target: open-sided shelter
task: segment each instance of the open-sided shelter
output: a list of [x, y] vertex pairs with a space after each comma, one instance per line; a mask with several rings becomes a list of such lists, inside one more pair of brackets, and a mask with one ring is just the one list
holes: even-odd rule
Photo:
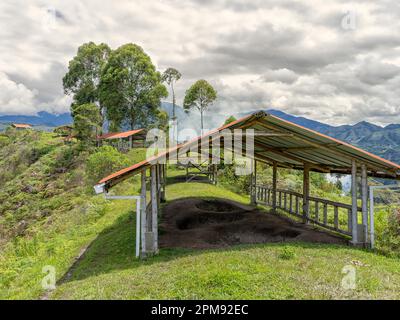
[[[254, 129], [254, 153], [251, 157], [253, 162], [250, 197], [253, 204], [259, 203], [271, 206], [274, 210], [281, 209], [294, 216], [302, 218], [305, 223], [312, 223], [350, 238], [353, 245], [369, 245], [373, 240], [373, 214], [368, 215], [368, 177], [400, 179], [400, 166], [349, 144], [295, 124], [264, 112], [256, 112], [181, 145], [172, 148], [165, 152], [110, 175], [101, 180], [95, 188], [99, 192], [106, 192], [116, 184], [137, 174], [141, 174], [142, 179], [140, 240], [142, 254], [158, 251], [158, 218], [159, 202], [165, 199], [166, 171], [166, 157], [182, 150], [187, 150], [194, 145], [203, 146], [207, 141], [205, 152], [209, 152], [210, 145], [218, 144], [223, 146], [228, 144], [220, 134], [226, 130], [245, 129]], [[352, 204], [347, 204], [310, 196], [310, 171], [329, 173], [350, 174], [352, 179]], [[303, 171], [303, 193], [286, 190], [277, 189], [278, 168], [289, 168]], [[273, 169], [273, 178], [269, 186], [257, 185], [257, 162], [268, 163]], [[150, 169], [150, 200], [146, 199], [146, 171]], [[361, 178], [361, 206], [358, 205], [357, 196], [357, 177]], [[246, 153], [246, 143], [243, 143], [242, 155]]]

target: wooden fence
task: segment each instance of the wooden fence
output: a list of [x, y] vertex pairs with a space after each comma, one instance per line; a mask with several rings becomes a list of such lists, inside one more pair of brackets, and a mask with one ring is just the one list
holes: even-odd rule
[[[351, 205], [315, 197], [308, 197], [309, 203], [309, 209], [308, 214], [304, 213], [303, 205], [304, 199], [303, 194], [288, 190], [276, 189], [276, 208], [281, 209], [288, 213], [295, 216], [322, 227], [347, 236], [351, 236], [352, 224], [351, 213], [352, 215], [352, 207]], [[255, 189], [256, 203], [267, 205], [273, 207], [273, 192], [272, 187], [257, 185]], [[360, 206], [357, 210], [359, 214], [363, 212]]]

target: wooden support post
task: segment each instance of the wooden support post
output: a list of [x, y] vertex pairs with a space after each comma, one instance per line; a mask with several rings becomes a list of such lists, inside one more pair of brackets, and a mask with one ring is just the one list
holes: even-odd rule
[[143, 169], [141, 173], [141, 239], [142, 255], [146, 255], [146, 233], [148, 230], [146, 212], [147, 201], [146, 200], [146, 169]]
[[129, 149], [132, 149], [133, 147], [133, 138], [131, 135], [129, 138]]
[[358, 244], [358, 234], [357, 230], [358, 226], [358, 219], [357, 214], [358, 216], [357, 207], [357, 166], [355, 160], [352, 160], [352, 170], [351, 183], [352, 203], [352, 243], [354, 244]]
[[272, 207], [274, 212], [276, 212], [277, 202], [277, 162], [274, 162], [273, 164], [273, 168], [272, 185]]
[[308, 163], [304, 163], [303, 176], [303, 221], [304, 223], [308, 223], [309, 213], [309, 200], [310, 188], [310, 184], [309, 175], [310, 167]]
[[157, 198], [158, 198], [157, 192], [158, 194], [157, 185], [157, 165], [152, 165], [151, 168], [151, 208], [152, 221], [153, 243], [153, 252], [156, 253], [158, 252], [158, 202]]
[[362, 219], [363, 231], [363, 235], [362, 239], [365, 244], [367, 243], [368, 227], [368, 186], [367, 169], [365, 164], [363, 164], [361, 168], [361, 186], [362, 208]]
[[251, 203], [252, 205], [256, 205], [257, 201], [257, 161], [255, 160], [251, 160], [252, 164], [251, 183], [252, 186], [250, 190], [251, 190]]

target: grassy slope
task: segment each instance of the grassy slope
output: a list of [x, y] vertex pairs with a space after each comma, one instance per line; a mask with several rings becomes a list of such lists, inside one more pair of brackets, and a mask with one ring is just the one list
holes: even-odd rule
[[[84, 247], [93, 241], [100, 232], [116, 223], [120, 215], [129, 212], [125, 204], [118, 202], [107, 202], [100, 197], [93, 197], [85, 184], [84, 172], [86, 156], [83, 152], [80, 156], [70, 155], [75, 146], [66, 146], [51, 134], [33, 132], [32, 134], [22, 133], [12, 136], [11, 143], [0, 148], [2, 158], [0, 162], [0, 173], [7, 182], [0, 187], [0, 299], [22, 299], [37, 298], [43, 293], [41, 282], [46, 273], [42, 273], [42, 268], [48, 265], [55, 267], [57, 280], [66, 272]], [[136, 154], [130, 154], [131, 158], [136, 161]], [[15, 230], [22, 224], [23, 230]]]
[[[0, 254], [0, 299], [37, 298], [44, 293], [41, 288], [42, 268], [47, 265], [55, 266], [57, 280], [65, 274], [83, 248], [92, 243], [83, 260], [78, 262], [70, 281], [59, 285], [52, 298], [256, 298], [306, 297], [315, 298], [344, 297], [347, 293], [340, 291], [341, 268], [352, 260], [359, 260], [371, 266], [359, 268], [359, 288], [351, 297], [373, 297], [394, 298], [399, 290], [399, 261], [352, 249], [326, 246], [299, 245], [266, 245], [237, 247], [231, 250], [205, 251], [177, 250], [161, 250], [160, 255], [144, 261], [135, 261], [134, 256], [134, 221], [132, 217], [134, 206], [125, 201], [106, 202], [100, 197], [93, 197], [85, 184], [84, 171], [85, 154], [77, 158], [71, 155], [71, 148], [64, 145], [50, 134], [43, 133], [38, 136], [17, 138], [1, 149], [0, 174], [5, 182], [0, 187], [0, 229], [1, 233]], [[249, 200], [220, 187], [197, 183], [168, 185], [168, 200], [189, 196], [218, 197], [244, 202]], [[119, 194], [138, 192], [138, 179], [132, 179], [127, 183], [117, 186], [114, 191]], [[129, 155], [132, 162], [139, 162], [144, 155], [140, 151]], [[15, 236], [15, 228], [22, 220], [26, 223], [23, 232]], [[279, 257], [287, 251], [296, 257], [286, 260]], [[182, 172], [169, 170], [170, 177]]]
[[[134, 220], [132, 214], [123, 213], [113, 226], [102, 232], [94, 242], [84, 258], [79, 262], [74, 270], [72, 278], [60, 285], [52, 295], [54, 299], [214, 299], [278, 299], [287, 298], [291, 299], [372, 298], [400, 298], [400, 273], [399, 260], [384, 257], [368, 252], [347, 247], [304, 244], [270, 244], [241, 246], [228, 249], [198, 251], [179, 249], [163, 249], [158, 256], [139, 261], [134, 258]], [[167, 196], [169, 200], [185, 196], [224, 197], [247, 203], [247, 199], [218, 187], [197, 183], [181, 183], [170, 185], [167, 189]], [[346, 265], [353, 263], [362, 265], [356, 267], [357, 272], [357, 289], [353, 291], [341, 290], [342, 268]]]

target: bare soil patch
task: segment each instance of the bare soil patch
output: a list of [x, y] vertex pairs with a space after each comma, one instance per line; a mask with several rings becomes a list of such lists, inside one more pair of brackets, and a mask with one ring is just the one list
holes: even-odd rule
[[215, 248], [241, 244], [300, 241], [306, 242], [340, 244], [346, 244], [347, 240], [323, 231], [319, 230], [314, 227], [293, 221], [287, 218], [263, 211], [228, 200], [222, 199], [209, 200], [197, 198], [178, 199], [170, 203], [164, 208], [161, 219], [161, 225], [160, 246], [171, 248], [175, 247], [194, 248]]

